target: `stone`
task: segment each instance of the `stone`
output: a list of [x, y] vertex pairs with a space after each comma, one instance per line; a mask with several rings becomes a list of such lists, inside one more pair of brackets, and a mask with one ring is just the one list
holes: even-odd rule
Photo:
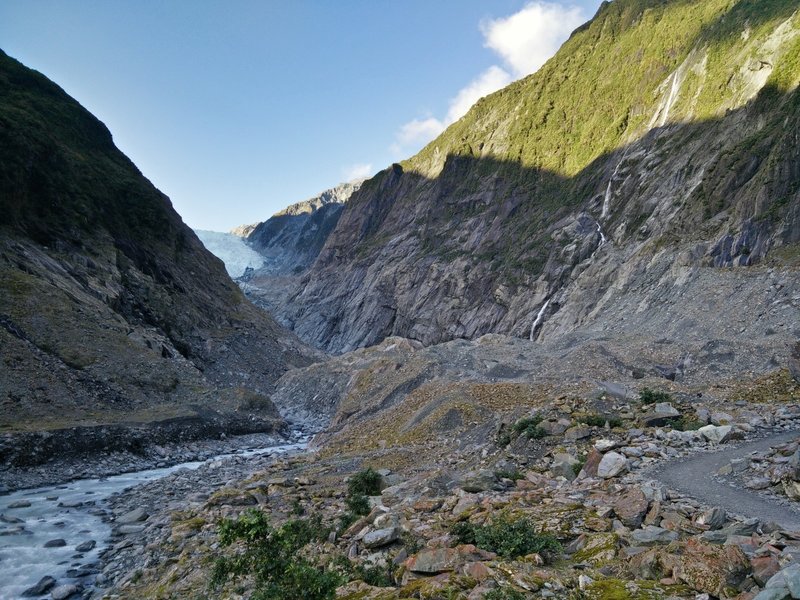
[[568, 441], [575, 441], [583, 439], [590, 437], [592, 431], [590, 427], [586, 425], [576, 425], [566, 430], [564, 434], [564, 439]]
[[76, 585], [72, 584], [65, 584], [54, 588], [51, 592], [51, 596], [52, 600], [65, 600], [70, 597], [76, 594], [80, 591]]
[[123, 525], [118, 528], [119, 533], [127, 535], [130, 534], [135, 534], [140, 533], [144, 531], [145, 527], [144, 525]]
[[784, 579], [791, 595], [794, 598], [800, 598], [800, 566], [796, 562], [783, 570]]
[[751, 558], [752, 575], [755, 582], [760, 586], [764, 587], [768, 580], [780, 570], [780, 565], [777, 558], [772, 554], [765, 556]]
[[643, 492], [637, 487], [632, 487], [623, 494], [615, 499], [613, 505], [614, 511], [623, 524], [632, 529], [636, 529], [641, 525], [648, 510], [649, 504]]
[[96, 540], [88, 540], [76, 546], [75, 549], [78, 552], [87, 552], [93, 550], [96, 545]]
[[398, 527], [390, 527], [372, 531], [368, 533], [362, 538], [362, 542], [366, 548], [370, 549], [385, 546], [392, 543], [398, 539], [400, 534], [400, 531]]
[[619, 445], [616, 441], [603, 438], [595, 441], [594, 446], [599, 452], [604, 453], [615, 448]]
[[627, 470], [628, 462], [626, 457], [616, 452], [612, 451], [604, 454], [597, 468], [597, 476], [605, 479], [617, 476]]
[[31, 506], [31, 502], [28, 500], [21, 500], [13, 502], [6, 507], [9, 509], [11, 509], [26, 508]]
[[619, 545], [619, 536], [613, 533], [598, 533], [585, 535], [581, 541], [580, 545], [580, 549], [576, 551], [572, 558], [574, 562], [583, 563], [587, 563], [598, 567], [607, 564], [615, 558]]
[[732, 545], [723, 546], [708, 544], [694, 538], [686, 540], [683, 553], [680, 558], [679, 566], [673, 571], [673, 576], [699, 592], [705, 592], [717, 597], [730, 597], [738, 594], [738, 586], [743, 582], [750, 572], [750, 561], [738, 546]]
[[116, 518], [116, 522], [120, 524], [130, 524], [138, 522], [147, 520], [149, 516], [143, 507], [139, 507]]
[[492, 489], [497, 481], [493, 471], [486, 469], [482, 469], [482, 470], [470, 473], [466, 475], [460, 487], [465, 491], [469, 493], [476, 493], [486, 491]]
[[710, 421], [712, 425], [719, 426], [731, 425], [735, 421], [732, 415], [722, 412], [715, 412], [710, 414]]
[[649, 546], [659, 544], [665, 544], [677, 540], [679, 536], [676, 532], [667, 530], [656, 526], [647, 526], [642, 529], [638, 529], [632, 532], [631, 538], [635, 545]]
[[725, 510], [719, 507], [714, 507], [701, 513], [697, 518], [695, 522], [699, 525], [706, 526], [711, 530], [717, 530], [723, 527], [727, 519]]
[[460, 545], [454, 548], [426, 548], [409, 558], [405, 564], [406, 569], [411, 572], [432, 575], [456, 570], [464, 563], [495, 559], [496, 554], [480, 550], [473, 545]]
[[744, 485], [746, 488], [756, 490], [761, 490], [769, 488], [771, 484], [770, 479], [766, 477], [756, 477], [745, 480]]
[[669, 417], [678, 417], [682, 414], [668, 402], [662, 402], [660, 403], [656, 403], [653, 412], [657, 414], [663, 415]]
[[713, 425], [707, 425], [697, 430], [709, 441], [718, 444], [723, 443], [732, 437], [733, 427], [729, 425], [723, 425], [719, 426]]
[[577, 476], [573, 466], [580, 464], [580, 462], [572, 455], [565, 453], [556, 453], [553, 458], [553, 461], [550, 468], [554, 475], [558, 476], [562, 476], [571, 481]]
[[51, 548], [62, 547], [66, 546], [66, 540], [59, 538], [58, 539], [54, 539], [47, 541], [44, 545], [45, 548]]
[[25, 590], [22, 594], [23, 597], [34, 597], [43, 595], [56, 585], [56, 580], [50, 576], [45, 576], [39, 580], [39, 582], [33, 586]]
[[542, 421], [538, 426], [549, 435], [554, 436], [563, 434], [570, 426], [571, 422], [567, 419], [556, 419], [558, 420], [553, 419]]
[[597, 476], [599, 465], [603, 458], [603, 454], [593, 447], [587, 455], [586, 463], [585, 462], [581, 472], [582, 476], [595, 477]]

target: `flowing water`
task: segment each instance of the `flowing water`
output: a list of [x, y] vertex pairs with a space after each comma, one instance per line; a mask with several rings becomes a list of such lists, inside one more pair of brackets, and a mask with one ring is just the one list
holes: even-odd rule
[[[163, 477], [180, 469], [195, 469], [207, 461], [197, 461], [96, 479], [86, 479], [53, 486], [22, 490], [0, 497], [0, 600], [14, 600], [22, 597], [22, 593], [46, 576], [53, 576], [60, 585], [74, 582], [99, 568], [99, 553], [108, 545], [112, 528], [102, 517], [109, 513], [105, 503], [107, 498], [132, 486]], [[244, 456], [267, 453], [279, 453], [305, 448], [305, 442], [241, 452], [235, 455]], [[96, 543], [93, 548], [78, 552], [77, 547], [83, 544], [90, 547], [92, 540]], [[208, 460], [220, 460], [234, 455], [227, 454], [214, 457]]]

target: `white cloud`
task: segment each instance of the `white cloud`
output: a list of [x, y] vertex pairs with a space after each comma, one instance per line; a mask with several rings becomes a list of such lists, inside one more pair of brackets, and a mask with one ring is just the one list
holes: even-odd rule
[[493, 50], [510, 66], [517, 78], [523, 77], [536, 71], [555, 53], [571, 32], [587, 19], [581, 8], [549, 2], [534, 1], [528, 4], [520, 11], [508, 17], [486, 21], [481, 24], [481, 30], [485, 38], [485, 46]]
[[415, 119], [404, 124], [397, 133], [396, 138], [398, 144], [403, 145], [410, 145], [426, 142], [434, 138], [444, 130], [445, 124], [441, 121], [432, 117], [424, 119]]
[[368, 177], [374, 174], [373, 165], [370, 163], [357, 163], [349, 166], [343, 169], [343, 173], [345, 181], [351, 181]]
[[458, 92], [450, 101], [447, 115], [441, 119], [431, 116], [413, 119], [400, 127], [395, 136], [395, 141], [390, 147], [390, 152], [399, 157], [419, 149], [439, 135], [445, 128], [462, 117], [481, 98], [506, 86], [518, 79], [536, 71], [554, 54], [573, 30], [587, 19], [582, 8], [537, 0], [526, 4], [523, 9], [507, 17], [484, 21], [480, 27], [484, 37], [484, 46], [495, 51], [511, 71], [496, 65], [490, 67]]
[[449, 109], [445, 123], [448, 125], [460, 119], [479, 99], [504, 87], [511, 83], [513, 79], [509, 73], [500, 67], [492, 66], [465, 87], [461, 89], [450, 102]]

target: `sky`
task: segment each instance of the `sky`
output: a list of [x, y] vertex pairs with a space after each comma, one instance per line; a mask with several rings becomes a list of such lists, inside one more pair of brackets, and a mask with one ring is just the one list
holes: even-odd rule
[[0, 5], [0, 49], [49, 77], [108, 126], [117, 145], [157, 187], [169, 196], [186, 223], [193, 228], [226, 231], [238, 225], [262, 221], [289, 204], [301, 201], [341, 182], [373, 174], [395, 162], [410, 157], [458, 118], [479, 98], [539, 69], [575, 28], [593, 16], [601, 0], [280, 0], [1, 0]]

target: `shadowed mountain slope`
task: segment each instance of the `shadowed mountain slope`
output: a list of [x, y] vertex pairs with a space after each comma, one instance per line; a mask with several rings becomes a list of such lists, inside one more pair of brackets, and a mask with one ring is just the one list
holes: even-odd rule
[[[276, 317], [312, 344], [336, 353], [375, 343], [392, 334], [431, 344], [461, 337], [472, 338], [491, 332], [543, 340], [579, 330], [626, 331], [635, 319], [639, 334], [656, 340], [661, 317], [672, 323], [685, 316], [674, 291], [702, 296], [712, 282], [733, 295], [738, 279], [708, 270], [769, 264], [796, 269], [800, 236], [800, 159], [797, 133], [800, 122], [800, 20], [795, 2], [618, 0], [603, 5], [595, 18], [577, 31], [539, 72], [479, 101], [470, 112], [417, 155], [374, 176], [352, 197], [312, 268], [279, 299], [269, 299]], [[727, 328], [724, 312], [711, 315], [710, 329]], [[695, 314], [688, 317], [701, 322], [709, 315]]]
[[0, 52], [0, 252], [0, 430], [36, 430], [126, 422], [150, 422], [179, 418], [228, 423], [232, 429], [253, 430], [273, 424], [276, 414], [267, 396], [275, 380], [290, 367], [309, 364], [316, 355], [249, 302], [226, 274], [222, 262], [210, 254], [172, 208], [170, 203], [115, 146], [106, 127], [45, 77]]

